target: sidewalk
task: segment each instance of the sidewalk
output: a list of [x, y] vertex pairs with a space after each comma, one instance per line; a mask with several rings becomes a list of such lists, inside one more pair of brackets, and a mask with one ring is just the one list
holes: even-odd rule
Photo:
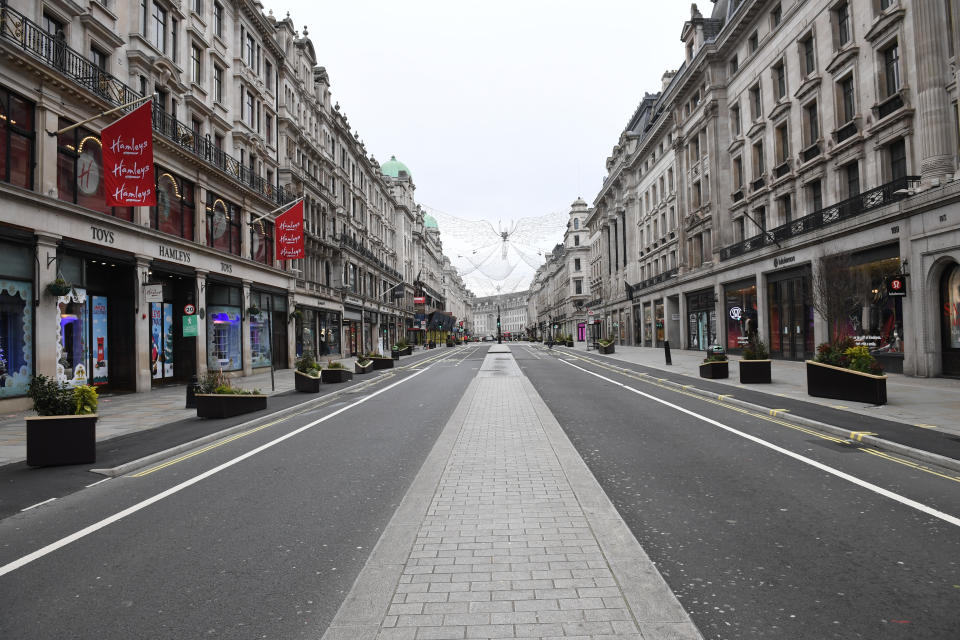
[[[96, 434], [97, 442], [131, 433], [143, 431], [196, 416], [196, 409], [185, 409], [186, 385], [180, 384], [157, 388], [145, 393], [104, 394], [99, 400]], [[0, 466], [26, 459], [26, 430], [25, 417], [35, 415], [31, 410], [0, 415]], [[232, 384], [245, 389], [257, 389], [268, 395], [277, 395], [294, 390], [294, 372], [292, 368], [274, 371], [275, 390], [271, 390], [270, 372], [232, 379]], [[350, 357], [339, 360], [349, 369], [353, 369], [355, 358]]]
[[[865, 405], [807, 395], [805, 362], [774, 360], [772, 368], [773, 383], [744, 385], [739, 383], [737, 365], [731, 364], [729, 379], [711, 381], [729, 386], [803, 401], [883, 419], [936, 430], [945, 433], [960, 435], [960, 380], [941, 378], [919, 378], [896, 374], [888, 374], [887, 387], [888, 404], [880, 406]], [[702, 380], [699, 376], [699, 365], [705, 356], [703, 352], [677, 349], [671, 349], [672, 366], [666, 366], [663, 348], [636, 347], [616, 345], [614, 354], [601, 356], [591, 349], [591, 354], [684, 375], [696, 380]], [[575, 342], [574, 351], [586, 352], [586, 343]], [[729, 355], [732, 364], [739, 360], [739, 356]], [[555, 351], [564, 351], [565, 347], [554, 347]]]
[[479, 372], [464, 395], [322, 640], [402, 640], [472, 638], [550, 638], [557, 637], [695, 640], [701, 636], [513, 358], [507, 346], [493, 345]]

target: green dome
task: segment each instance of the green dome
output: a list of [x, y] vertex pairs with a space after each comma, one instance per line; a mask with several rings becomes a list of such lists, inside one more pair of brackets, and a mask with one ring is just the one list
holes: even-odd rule
[[438, 229], [438, 224], [435, 218], [428, 214], [425, 214], [424, 219], [424, 224], [425, 228], [431, 228]]
[[410, 171], [407, 166], [397, 160], [395, 156], [391, 156], [391, 159], [383, 164], [381, 168], [382, 173], [394, 178], [400, 178], [402, 173], [408, 178], [412, 177]]

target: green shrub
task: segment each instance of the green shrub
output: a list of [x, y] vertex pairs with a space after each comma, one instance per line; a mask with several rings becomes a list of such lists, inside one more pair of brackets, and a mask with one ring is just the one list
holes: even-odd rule
[[87, 385], [82, 385], [74, 388], [72, 396], [74, 407], [74, 415], [82, 415], [95, 414], [98, 406], [98, 395], [96, 389]]
[[728, 360], [726, 354], [720, 353], [711, 353], [704, 359], [703, 363], [718, 362], [724, 362]]
[[344, 367], [342, 363], [335, 361], [330, 361], [327, 366], [328, 369], [343, 369]]
[[57, 381], [40, 373], [32, 378], [28, 388], [28, 395], [33, 402], [33, 410], [40, 416], [63, 415], [73, 415], [76, 406], [74, 402], [73, 392], [68, 386], [61, 384]]
[[609, 339], [600, 339], [597, 341], [599, 345], [605, 347], [609, 346], [613, 344], [613, 340]]
[[301, 357], [297, 359], [295, 364], [296, 370], [302, 373], [307, 373], [312, 369], [317, 369], [317, 364], [312, 353], [308, 352], [305, 352]]
[[764, 342], [758, 338], [753, 337], [744, 348], [742, 360], [765, 360], [769, 358], [769, 352]]
[[361, 356], [357, 358], [357, 364], [361, 366], [361, 367], [365, 367], [373, 361], [370, 358], [362, 356]]

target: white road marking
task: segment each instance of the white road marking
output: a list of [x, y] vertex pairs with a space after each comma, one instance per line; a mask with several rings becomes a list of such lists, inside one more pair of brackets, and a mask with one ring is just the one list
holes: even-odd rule
[[51, 502], [56, 500], [57, 498], [55, 497], [35, 504], [25, 508], [21, 509], [21, 512], [30, 510], [40, 506]]
[[427, 371], [428, 367], [417, 371], [411, 375], [295, 430], [166, 490], [86, 527], [31, 553], [0, 567], [0, 576], [7, 574], [89, 535], [168, 497], [177, 493], [286, 440], [371, 399]]
[[93, 483], [86, 485], [86, 489], [102, 483], [108, 481], [112, 479], [111, 477], [108, 477]]
[[785, 455], [876, 493], [956, 526], [960, 527], [960, 518], [956, 517], [895, 493], [807, 457], [768, 442], [757, 437], [738, 430], [712, 419], [682, 407], [633, 388], [629, 386], [565, 361], [561, 360], [565, 364], [617, 386], [686, 414]]

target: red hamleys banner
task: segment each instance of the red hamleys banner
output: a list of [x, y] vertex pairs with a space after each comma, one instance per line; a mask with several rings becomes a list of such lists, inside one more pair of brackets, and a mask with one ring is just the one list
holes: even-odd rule
[[305, 258], [304, 245], [304, 204], [302, 199], [285, 212], [277, 217], [275, 221], [276, 258], [282, 260]]
[[108, 206], [156, 206], [156, 198], [152, 143], [152, 101], [148, 101], [104, 129], [101, 136], [105, 191]]

